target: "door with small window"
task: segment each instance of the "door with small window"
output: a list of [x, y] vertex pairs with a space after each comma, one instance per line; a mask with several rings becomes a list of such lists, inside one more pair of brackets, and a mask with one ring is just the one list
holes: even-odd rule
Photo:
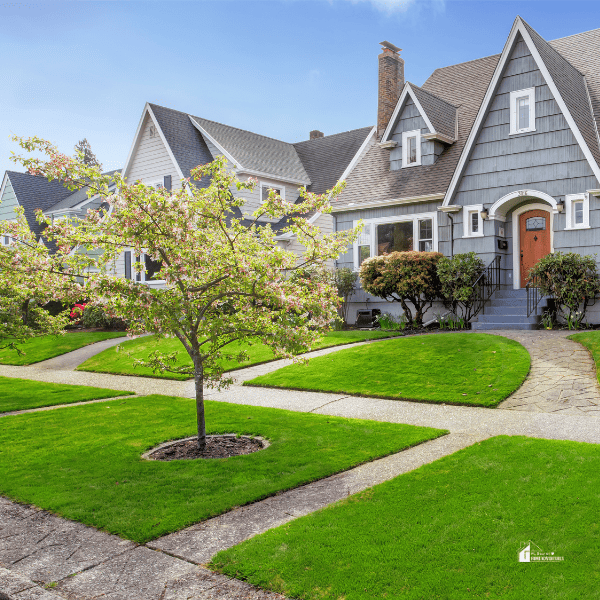
[[527, 285], [529, 270], [542, 258], [549, 254], [551, 250], [550, 214], [546, 211], [537, 209], [525, 212], [520, 215], [520, 254], [521, 288]]

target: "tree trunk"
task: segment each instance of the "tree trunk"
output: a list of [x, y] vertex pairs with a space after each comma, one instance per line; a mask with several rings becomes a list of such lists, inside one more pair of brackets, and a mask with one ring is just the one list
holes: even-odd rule
[[194, 357], [195, 380], [196, 402], [197, 418], [198, 446], [201, 451], [204, 451], [206, 443], [205, 413], [203, 391], [203, 365], [199, 357]]

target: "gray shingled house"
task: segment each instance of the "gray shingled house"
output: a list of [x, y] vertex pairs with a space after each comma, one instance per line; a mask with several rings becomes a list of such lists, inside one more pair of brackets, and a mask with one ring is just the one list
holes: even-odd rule
[[[357, 269], [365, 258], [392, 251], [413, 250], [436, 250], [446, 255], [474, 251], [488, 264], [496, 289], [473, 327], [480, 329], [536, 327], [541, 306], [527, 308], [527, 272], [542, 256], [555, 251], [600, 254], [600, 146], [597, 127], [600, 119], [600, 29], [548, 42], [518, 16], [501, 54], [437, 69], [420, 87], [404, 81], [404, 63], [396, 47], [384, 41], [379, 60], [378, 142], [372, 145], [349, 176], [346, 189], [334, 209], [335, 230], [348, 229], [361, 220], [366, 224], [360, 238], [337, 263]], [[376, 308], [399, 313], [399, 308], [360, 292], [354, 298], [353, 308]], [[600, 321], [599, 305], [588, 313], [592, 321]]]
[[[287, 200], [295, 203], [299, 197], [299, 187], [306, 186], [309, 191], [322, 193], [333, 187], [339, 179], [346, 179], [359, 158], [374, 140], [376, 129], [372, 126], [326, 136], [318, 130], [310, 132], [310, 139], [296, 143], [285, 142], [153, 104], [146, 103], [122, 172], [129, 182], [141, 181], [147, 184], [174, 189], [180, 188], [182, 179], [189, 177], [192, 169], [221, 155], [228, 159], [228, 166], [243, 180], [252, 176], [260, 182], [254, 191], [233, 192], [246, 198], [246, 203], [240, 216], [252, 213], [273, 187]], [[90, 208], [98, 208], [100, 201], [97, 197], [89, 199], [85, 189], [74, 193], [57, 182], [49, 182], [44, 178], [7, 170], [0, 187], [0, 220], [14, 218], [14, 206], [23, 205], [30, 227], [39, 235], [41, 229], [35, 218], [35, 210], [39, 208], [52, 219], [64, 216], [80, 217]], [[148, 285], [163, 285], [154, 277], [158, 266], [146, 256], [134, 257], [131, 252], [125, 251], [115, 265], [117, 275], [129, 278], [135, 277]], [[281, 231], [286, 226], [286, 220], [272, 221], [265, 219], [278, 234], [277, 240], [283, 246], [296, 251], [302, 250], [294, 237]], [[324, 231], [333, 231], [333, 220], [330, 214], [314, 213], [309, 218]], [[136, 259], [145, 262], [146, 272], [136, 274], [131, 262]]]

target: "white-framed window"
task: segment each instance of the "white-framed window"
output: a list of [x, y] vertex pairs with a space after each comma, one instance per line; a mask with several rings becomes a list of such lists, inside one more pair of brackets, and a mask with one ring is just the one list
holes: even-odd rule
[[402, 132], [402, 168], [421, 165], [421, 134], [420, 130]]
[[516, 134], [535, 131], [535, 88], [533, 87], [524, 90], [514, 91], [510, 93], [510, 134]]
[[162, 266], [162, 261], [154, 261], [148, 254], [135, 255], [133, 251], [128, 250], [124, 252], [124, 277], [140, 283], [162, 283], [164, 280], [156, 278]]
[[483, 237], [483, 221], [481, 217], [481, 212], [483, 209], [483, 205], [468, 205], [463, 207], [463, 237]]
[[281, 198], [285, 200], [285, 186], [279, 186], [264, 182], [260, 181], [260, 195], [261, 203], [268, 199], [269, 193], [272, 188]]
[[2, 246], [10, 246], [12, 243], [12, 239], [11, 237], [6, 235], [2, 235], [1, 237], [0, 235], [0, 242]]
[[585, 229], [590, 228], [589, 221], [589, 193], [582, 193], [580, 194], [572, 194], [566, 195], [565, 200], [566, 225], [565, 229]]
[[[398, 251], [436, 251], [438, 246], [437, 233], [437, 213], [417, 213], [419, 214], [392, 217], [388, 217], [363, 220], [364, 226], [360, 235], [354, 246], [354, 265], [357, 270], [366, 258]], [[353, 226], [357, 227], [358, 221], [355, 221]]]

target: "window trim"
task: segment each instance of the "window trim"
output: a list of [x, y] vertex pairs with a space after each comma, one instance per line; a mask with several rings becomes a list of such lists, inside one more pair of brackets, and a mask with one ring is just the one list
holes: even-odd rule
[[[158, 190], [162, 188], [163, 189], [165, 189], [164, 178], [164, 177], [160, 179], [149, 180], [151, 181], [144, 182], [144, 185], [153, 187]], [[156, 187], [160, 184], [161, 188]]]
[[[421, 165], [421, 129], [415, 130], [402, 132], [402, 168], [412, 167]], [[408, 164], [408, 146], [407, 141], [409, 137], [416, 137], [416, 162]]]
[[[417, 213], [406, 215], [400, 215], [389, 217], [383, 217], [370, 219], [354, 220], [353, 227], [357, 227], [360, 221], [364, 224], [363, 233], [368, 226], [370, 229], [370, 257], [376, 256], [375, 251], [377, 246], [376, 233], [376, 226], [381, 224], [413, 221], [413, 238], [418, 248], [419, 236], [419, 220], [432, 219], [432, 252], [438, 252], [438, 212], [428, 212], [424, 213]], [[358, 240], [353, 243], [353, 258], [354, 270], [359, 270], [359, 247]]]
[[[483, 226], [483, 220], [481, 217], [481, 211], [483, 211], [483, 207], [482, 203], [477, 205], [467, 205], [463, 206], [463, 238], [469, 238], [484, 237]], [[470, 214], [477, 211], [478, 215], [479, 232], [473, 234], [471, 227]]]
[[[535, 131], [535, 87], [510, 92], [510, 130], [509, 134], [513, 135]], [[517, 107], [517, 99], [525, 96], [529, 96], [529, 118], [530, 126], [526, 128], [517, 129], [518, 120]]]
[[[137, 284], [144, 284], [149, 285], [160, 284], [164, 284], [166, 280], [158, 280], [154, 279], [146, 280], [145, 263], [145, 259], [148, 253], [144, 252], [138, 255], [131, 249], [129, 250], [125, 250], [123, 255], [124, 275], [127, 280], [125, 269], [125, 253], [130, 251], [131, 261], [131, 277], [129, 280]], [[138, 271], [135, 267], [135, 265], [138, 261], [138, 257], [140, 260], [139, 262], [144, 262], [144, 270]], [[140, 278], [138, 279], [138, 274]]]
[[269, 183], [265, 181], [260, 181], [259, 186], [259, 198], [261, 204], [263, 201], [263, 195], [262, 193], [263, 187], [270, 189], [276, 188], [281, 190], [280, 195], [283, 200], [285, 200], [285, 185], [281, 184], [277, 184]]
[[[589, 193], [580, 193], [578, 194], [567, 194], [565, 197], [565, 211], [566, 219], [565, 230], [572, 230], [587, 229], [591, 228], [589, 222]], [[583, 201], [583, 224], [575, 224], [574, 205], [578, 201]]]

